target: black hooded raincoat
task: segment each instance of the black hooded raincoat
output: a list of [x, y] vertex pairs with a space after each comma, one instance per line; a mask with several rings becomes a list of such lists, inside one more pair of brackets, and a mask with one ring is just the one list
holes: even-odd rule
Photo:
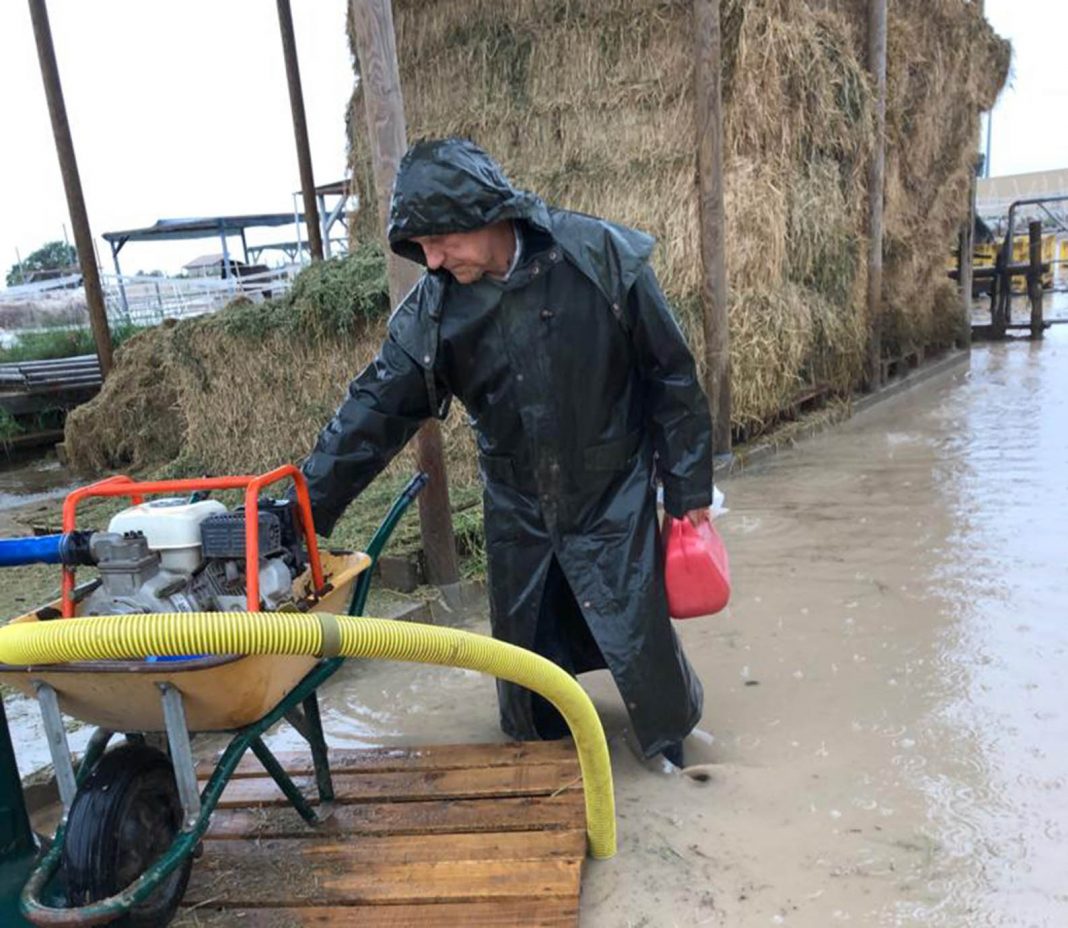
[[[585, 215], [549, 208], [538, 197], [512, 187], [497, 164], [471, 142], [452, 139], [416, 144], [401, 161], [394, 187], [388, 236], [392, 249], [402, 256], [424, 264], [422, 250], [411, 237], [472, 230], [505, 218], [516, 222], [522, 237], [521, 259], [505, 283], [487, 277], [461, 286], [446, 272], [427, 272], [391, 316], [381, 353], [356, 379], [304, 465], [318, 531], [328, 534], [346, 507], [432, 415], [445, 418], [452, 396], [463, 402], [477, 437], [482, 477], [493, 635], [544, 654], [574, 673], [608, 666], [618, 686], [647, 757], [687, 735], [701, 716], [702, 687], [680, 648], [667, 613], [655, 496], [655, 478], [663, 482], [665, 509], [676, 516], [711, 503], [711, 422], [693, 359], [647, 262], [655, 241], [640, 232]], [[518, 739], [536, 738], [530, 691], [502, 681], [498, 685], [502, 729]]]

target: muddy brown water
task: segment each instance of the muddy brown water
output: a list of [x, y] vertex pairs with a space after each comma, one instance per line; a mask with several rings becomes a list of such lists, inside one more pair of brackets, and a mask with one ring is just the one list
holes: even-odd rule
[[[900, 396], [724, 485], [730, 512], [721, 523], [733, 561], [734, 598], [728, 614], [677, 626], [707, 691], [702, 731], [687, 741], [689, 776], [638, 762], [628, 745], [625, 713], [605, 674], [582, 678], [605, 720], [616, 781], [620, 842], [618, 858], [588, 864], [582, 899], [582, 925], [594, 927], [685, 926], [1055, 926], [1068, 925], [1068, 723], [1065, 649], [1068, 645], [1068, 330], [1052, 329], [1043, 345], [976, 346], [969, 368]], [[489, 740], [497, 736], [492, 683], [457, 670], [354, 665], [328, 690], [326, 720], [334, 741], [351, 744]]]
[[[614, 860], [588, 862], [582, 897], [583, 927], [706, 926], [1050, 926], [1068, 926], [1068, 713], [1068, 531], [1068, 330], [1067, 326], [1050, 330], [1044, 343], [976, 346], [969, 367], [895, 398], [725, 484], [730, 513], [720, 524], [732, 557], [734, 597], [727, 614], [678, 624], [685, 647], [706, 685], [702, 729], [687, 741], [687, 774], [638, 761], [630, 748], [625, 713], [606, 674], [584, 676], [609, 736], [619, 816], [619, 854]], [[324, 720], [331, 743], [338, 745], [441, 743], [498, 739], [492, 681], [467, 671], [351, 662], [324, 690]], [[292, 731], [283, 728], [269, 740], [278, 749], [298, 746]], [[20, 751], [34, 735], [13, 720]], [[485, 631], [485, 618], [475, 614], [459, 624]]]

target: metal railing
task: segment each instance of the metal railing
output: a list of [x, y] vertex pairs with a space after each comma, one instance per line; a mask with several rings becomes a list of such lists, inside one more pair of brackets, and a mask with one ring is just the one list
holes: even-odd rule
[[105, 274], [101, 275], [108, 315], [111, 321], [145, 325], [162, 322], [166, 318], [186, 318], [215, 312], [240, 296], [256, 303], [287, 292], [301, 265], [293, 264], [259, 273], [225, 278], [175, 278]]
[[[131, 324], [141, 326], [158, 324], [167, 318], [178, 319], [208, 314], [219, 310], [238, 297], [258, 302], [286, 293], [303, 264], [291, 264], [263, 272], [220, 279], [216, 277], [186, 278], [135, 275], [100, 274], [109, 322], [113, 325]], [[0, 328], [9, 336], [15, 332], [88, 327], [88, 319], [80, 275], [69, 275], [60, 278], [0, 289]]]

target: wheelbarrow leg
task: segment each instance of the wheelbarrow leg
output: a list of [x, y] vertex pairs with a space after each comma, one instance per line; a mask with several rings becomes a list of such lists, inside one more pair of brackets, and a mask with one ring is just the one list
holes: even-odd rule
[[169, 748], [177, 789], [183, 812], [183, 822], [182, 831], [192, 831], [200, 816], [201, 804], [190, 740], [180, 691], [168, 683], [161, 683], [162, 703]]
[[258, 736], [250, 744], [251, 749], [267, 772], [271, 776], [298, 813], [310, 824], [319, 824], [319, 818], [314, 810], [281, 765]]
[[320, 801], [327, 802], [334, 800], [334, 794], [328, 756], [316, 692], [312, 691], [301, 703], [302, 709], [293, 708], [287, 711], [284, 717], [309, 745], [311, 751]]
[[319, 795], [322, 802], [332, 801], [335, 797], [329, 764], [328, 751], [322, 726], [320, 711], [316, 692], [313, 691], [303, 702], [304, 715], [306, 722], [306, 735], [311, 751]]
[[38, 703], [41, 710], [43, 723], [56, 777], [56, 781], [63, 809], [63, 821], [65, 822], [77, 791], [77, 782], [65, 729], [62, 719], [55, 690], [48, 683], [36, 682], [35, 689]]

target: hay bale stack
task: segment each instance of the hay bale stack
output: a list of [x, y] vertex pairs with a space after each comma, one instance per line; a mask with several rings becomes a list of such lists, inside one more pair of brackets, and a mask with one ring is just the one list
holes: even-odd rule
[[[693, 135], [691, 0], [395, 0], [398, 48], [411, 136], [470, 135], [498, 156], [516, 181], [555, 203], [647, 229], [659, 238], [655, 264], [698, 358], [703, 357]], [[864, 65], [866, 0], [722, 0], [726, 167], [733, 424], [751, 435], [766, 427], [807, 385], [822, 384], [845, 394], [859, 384], [868, 336], [866, 306], [866, 179], [872, 144], [872, 97]], [[380, 343], [388, 300], [375, 211], [364, 209], [353, 228], [361, 245], [351, 257], [307, 268], [285, 298], [145, 332], [125, 346], [100, 396], [68, 417], [66, 441], [73, 464], [87, 470], [160, 467], [174, 474], [260, 470], [303, 455], [354, 373], [370, 360]], [[894, 0], [889, 21], [887, 200], [884, 287], [890, 320], [883, 341], [888, 354], [950, 341], [958, 317], [943, 266], [962, 216], [980, 109], [992, 105], [1007, 71], [1008, 47], [964, 0]], [[463, 416], [453, 415], [445, 426], [453, 488], [475, 483], [471, 438]], [[375, 203], [358, 92], [347, 115], [355, 185], [364, 203]]]
[[[562, 205], [647, 229], [660, 240], [655, 266], [699, 358], [704, 355], [699, 314], [700, 268], [694, 173], [692, 0], [435, 0], [394, 0], [397, 43], [410, 137], [470, 136], [498, 156], [515, 181]], [[872, 143], [872, 93], [864, 65], [866, 4], [855, 0], [722, 0], [727, 214], [734, 425], [753, 433], [768, 423], [806, 385], [825, 384], [844, 394], [859, 384], [868, 333], [865, 304], [866, 178]], [[933, 290], [961, 217], [980, 108], [991, 105], [1007, 68], [1007, 47], [964, 0], [899, 0], [890, 16], [886, 293], [892, 321], [885, 339], [888, 353], [951, 338], [953, 315], [935, 312]], [[374, 202], [358, 90], [350, 112], [352, 164], [361, 192]], [[356, 236], [375, 236], [374, 219], [367, 210]]]

